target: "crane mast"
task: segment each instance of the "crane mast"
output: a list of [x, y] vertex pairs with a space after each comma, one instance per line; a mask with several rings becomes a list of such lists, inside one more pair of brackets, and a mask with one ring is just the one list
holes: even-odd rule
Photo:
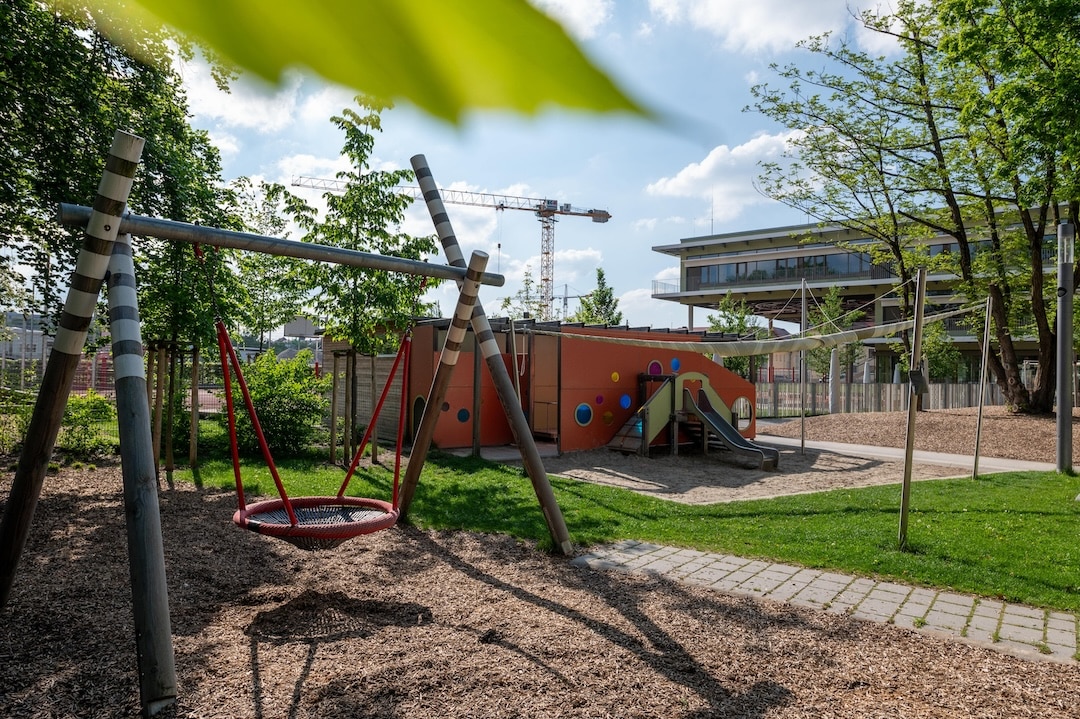
[[[492, 207], [498, 210], [523, 210], [533, 212], [541, 223], [540, 280], [542, 303], [548, 316], [539, 319], [551, 319], [553, 299], [554, 253], [554, 229], [558, 216], [578, 216], [591, 218], [593, 222], [606, 223], [611, 217], [611, 213], [601, 209], [585, 209], [574, 207], [568, 203], [560, 203], [554, 200], [487, 193], [439, 189], [444, 202], [464, 205]], [[341, 180], [301, 176], [293, 179], [293, 186], [332, 192], [343, 192], [348, 184]], [[397, 189], [403, 194], [419, 199], [423, 199], [421, 188], [414, 186], [402, 186]]]

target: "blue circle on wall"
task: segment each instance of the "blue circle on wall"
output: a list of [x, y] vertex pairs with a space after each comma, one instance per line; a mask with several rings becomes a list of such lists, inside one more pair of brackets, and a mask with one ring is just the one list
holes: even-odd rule
[[620, 407], [624, 409], [630, 409], [632, 402], [632, 400], [629, 394], [623, 394], [620, 398]]
[[469, 410], [463, 408], [458, 411], [457, 416], [458, 421], [463, 423], [468, 421], [470, 414]]
[[679, 358], [673, 358], [670, 364], [672, 372], [677, 373], [681, 367], [681, 363]]
[[587, 403], [582, 403], [577, 406], [574, 413], [575, 421], [581, 426], [586, 426], [591, 423], [593, 416], [593, 410]]

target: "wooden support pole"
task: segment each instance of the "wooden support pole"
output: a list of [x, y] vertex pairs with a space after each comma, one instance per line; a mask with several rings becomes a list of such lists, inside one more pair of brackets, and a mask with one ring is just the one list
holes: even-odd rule
[[477, 301], [479, 278], [486, 266], [488, 255], [481, 252], [474, 252], [460, 290], [454, 314], [444, 344], [416, 435], [404, 477], [401, 484], [399, 499], [399, 513], [401, 518], [406, 518], [414, 497], [420, 474], [427, 455], [449, 386], [450, 380], [459, 358], [462, 344]]
[[161, 454], [161, 447], [165, 384], [166, 346], [164, 342], [157, 344], [156, 359], [156, 384], [153, 408], [153, 455], [156, 467]]
[[482, 394], [481, 354], [479, 344], [474, 336], [473, 351], [473, 368], [472, 428], [471, 436], [472, 442], [472, 456], [481, 457], [481, 425], [480, 421]]
[[156, 359], [156, 345], [152, 342], [145, 345], [145, 362], [146, 384], [146, 399], [148, 407], [153, 407], [154, 403], [154, 390]]
[[189, 466], [194, 469], [198, 462], [198, 440], [200, 407], [199, 394], [199, 361], [200, 357], [199, 348], [195, 346], [192, 353], [191, 372], [190, 404], [191, 408], [190, 419], [189, 454]]
[[[524, 467], [530, 478], [555, 546], [567, 556], [573, 553], [572, 543], [560, 508], [557, 503], [527, 420], [517, 399], [512, 381], [500, 354], [482, 305], [478, 300], [473, 310], [472, 327], [483, 353], [497, 392], [523, 460]], [[465, 260], [428, 164], [423, 154], [411, 157], [411, 163], [448, 261], [451, 266], [465, 267]]]
[[177, 395], [177, 379], [178, 345], [174, 338], [168, 345], [168, 386], [166, 394], [167, 402], [164, 413], [164, 432], [163, 437], [165, 445], [165, 462], [168, 488], [174, 488], [174, 476], [175, 464], [174, 455], [175, 399]]
[[129, 564], [141, 699], [144, 715], [151, 716], [174, 702], [177, 694], [177, 683], [172, 642], [163, 546], [149, 410], [145, 397], [146, 390], [142, 354], [142, 344], [130, 236], [122, 235], [114, 245], [108, 283], [109, 315], [115, 372], [114, 381], [118, 418]]
[[26, 543], [49, 462], [51, 458], [76, 369], [80, 361], [88, 330], [101, 288], [144, 143], [142, 138], [118, 130], [113, 140], [84, 239], [70, 283], [53, 348], [48, 360], [0, 527], [0, 608], [6, 606], [19, 560]]
[[338, 406], [338, 390], [339, 384], [338, 355], [335, 351], [331, 356], [331, 376], [332, 380], [331, 391], [330, 421], [329, 458], [331, 464], [336, 464], [337, 452], [336, 454], [337, 434]]
[[370, 431], [371, 437], [371, 460], [372, 464], [378, 464], [378, 453], [379, 431], [377, 419], [374, 413], [379, 392], [377, 385], [377, 354], [373, 353], [370, 358], [370, 381], [369, 385], [370, 395], [370, 404], [372, 412], [369, 422], [374, 424]]
[[346, 363], [345, 370], [345, 416], [343, 430], [343, 437], [345, 450], [344, 454], [345, 458], [354, 456], [356, 449], [355, 429], [356, 407], [356, 366], [357, 356], [355, 350], [350, 349], [345, 356]]

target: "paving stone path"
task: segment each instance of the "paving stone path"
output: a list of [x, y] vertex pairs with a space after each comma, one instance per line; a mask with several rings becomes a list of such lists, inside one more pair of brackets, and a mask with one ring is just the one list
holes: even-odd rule
[[734, 594], [760, 597], [880, 623], [886, 623], [986, 646], [1021, 657], [1076, 663], [1078, 658], [1077, 640], [1080, 629], [1076, 615], [954, 593], [726, 555], [669, 547], [630, 540], [600, 547], [574, 559], [572, 563], [594, 569], [649, 573]]

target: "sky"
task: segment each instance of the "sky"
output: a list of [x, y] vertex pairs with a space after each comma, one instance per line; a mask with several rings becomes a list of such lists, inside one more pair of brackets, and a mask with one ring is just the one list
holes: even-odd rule
[[[851, 17], [858, 8], [882, 8], [883, 2], [845, 0], [529, 0], [562, 24], [586, 54], [634, 99], [678, 121], [658, 122], [625, 116], [552, 109], [532, 118], [503, 112], [473, 113], [457, 128], [402, 103], [382, 115], [383, 132], [376, 136], [372, 166], [379, 169], [409, 168], [412, 155], [425, 154], [437, 184], [445, 189], [550, 199], [579, 208], [608, 210], [612, 220], [601, 225], [586, 217], [560, 216], [554, 235], [553, 305], [557, 315], [578, 309], [578, 297], [596, 288], [596, 268], [602, 267], [626, 322], [635, 327], [685, 328], [689, 318], [685, 305], [651, 298], [655, 281], [678, 283], [678, 260], [651, 249], [692, 237], [805, 223], [808, 218], [760, 194], [755, 188], [760, 163], [781, 157], [789, 131], [746, 107], [752, 103], [751, 87], [758, 83], [783, 84], [769, 66], [812, 62], [795, 44], [810, 35], [831, 32], [869, 50], [883, 50]], [[224, 179], [246, 176], [283, 184], [315, 203], [320, 193], [291, 185], [297, 176], [329, 178], [348, 167], [339, 156], [343, 137], [329, 119], [351, 104], [354, 92], [296, 72], [275, 88], [242, 77], [227, 95], [217, 90], [205, 65], [197, 61], [180, 66], [196, 128], [205, 129], [222, 154]], [[489, 270], [506, 276], [505, 287], [481, 287], [480, 299], [489, 316], [502, 316], [500, 304], [520, 291], [526, 274], [540, 285], [541, 224], [531, 212], [447, 204], [450, 218], [466, 256], [474, 249], [489, 253]], [[423, 203], [416, 202], [402, 229], [417, 236], [435, 231]], [[448, 282], [429, 294], [446, 316], [453, 312], [457, 288]], [[707, 325], [707, 311], [695, 311], [694, 327]]]

